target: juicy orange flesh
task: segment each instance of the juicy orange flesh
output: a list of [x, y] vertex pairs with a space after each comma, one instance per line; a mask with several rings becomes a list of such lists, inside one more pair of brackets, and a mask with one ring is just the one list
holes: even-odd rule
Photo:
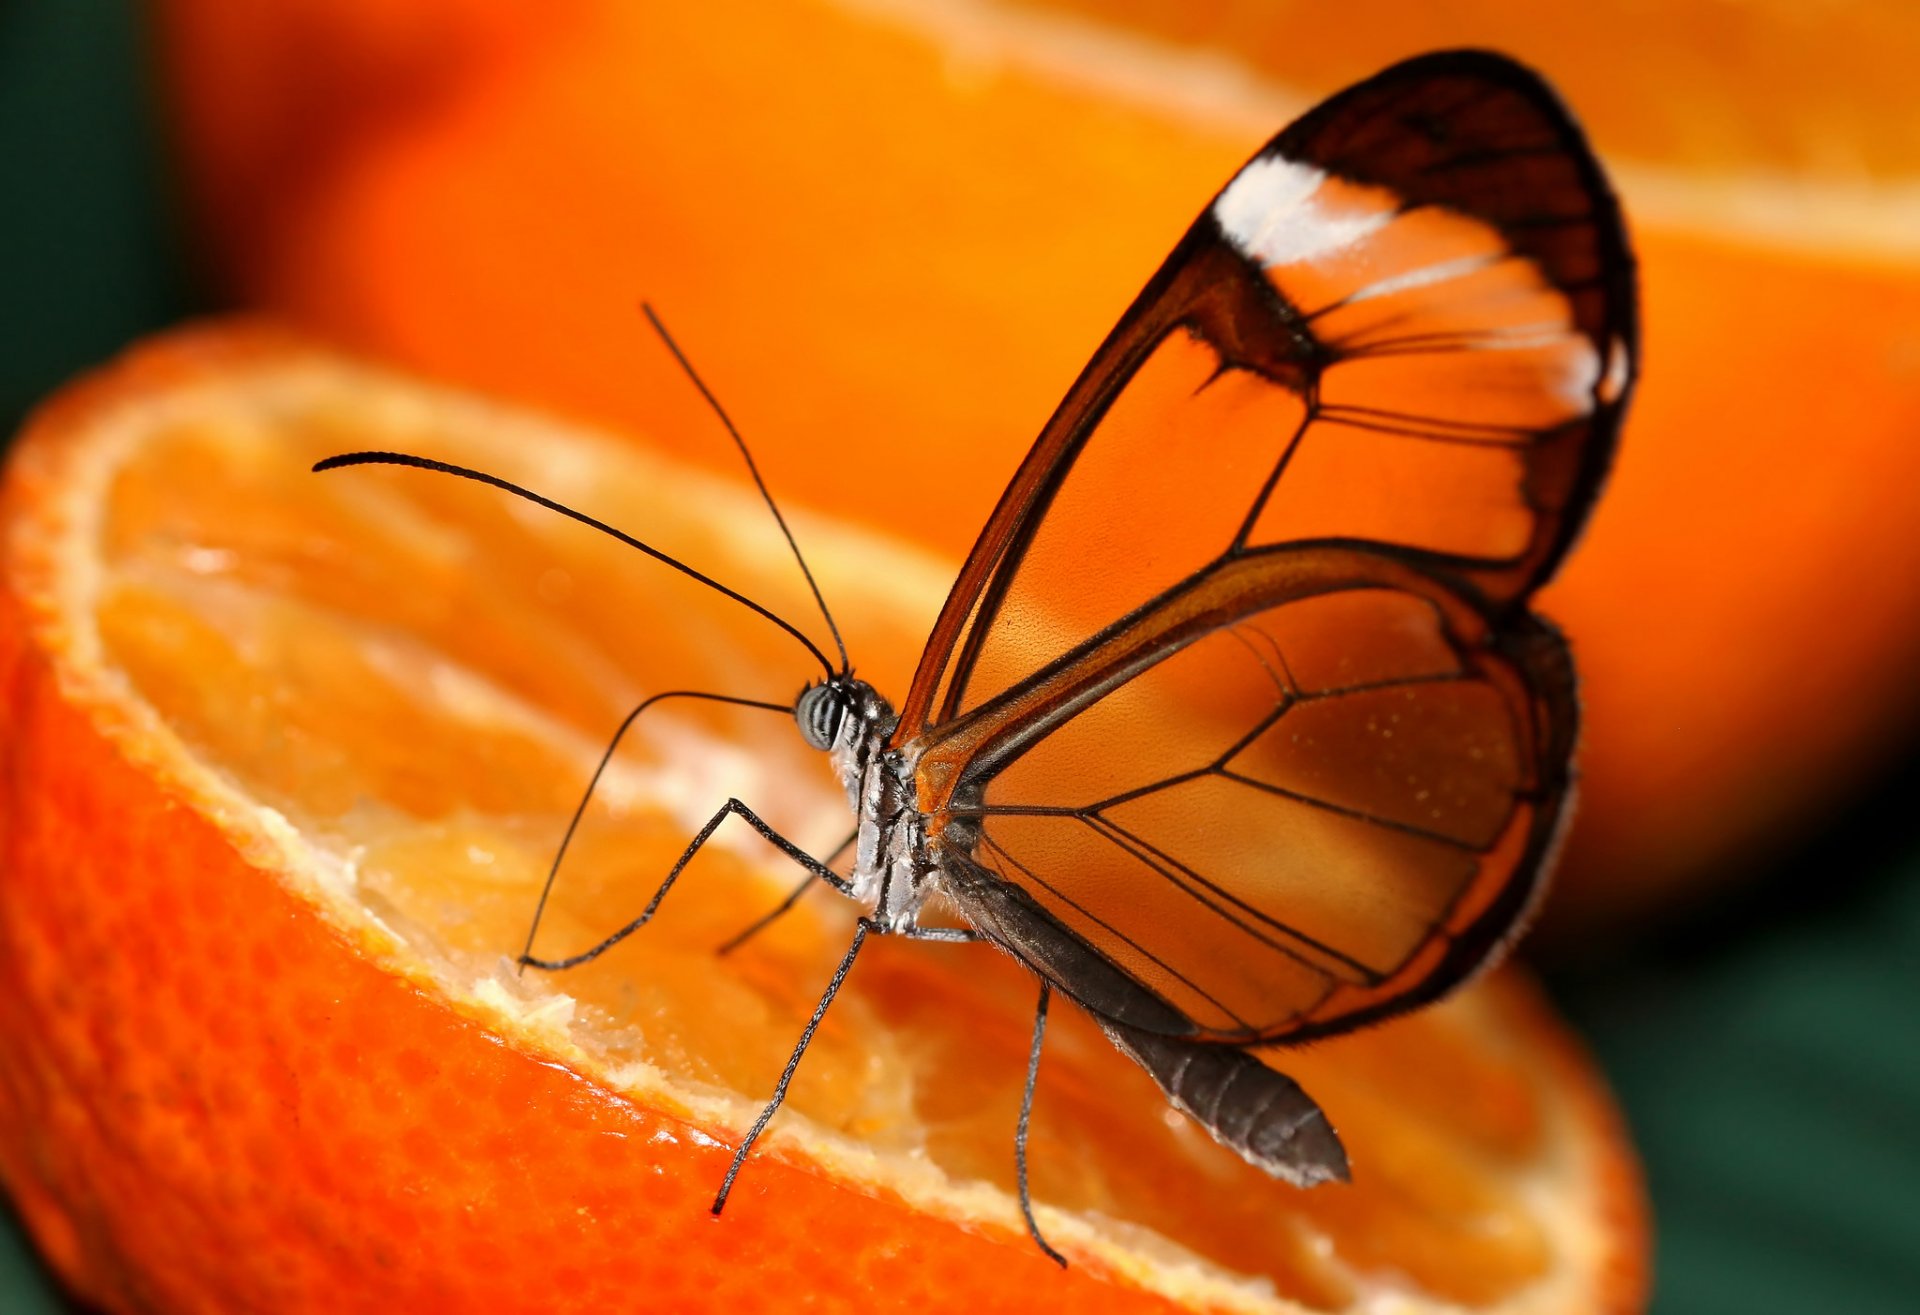
[[[252, 411], [187, 409], [124, 468], [111, 490], [99, 617], [109, 657], [189, 744], [324, 847], [357, 863], [359, 897], [416, 949], [472, 976], [497, 970], [522, 944], [544, 869], [605, 735], [643, 692], [680, 686], [786, 698], [809, 673], [803, 654], [765, 624], [578, 527], [487, 490], [415, 471], [306, 472], [313, 459], [350, 448], [390, 447], [473, 461], [566, 496], [562, 460], [543, 468], [526, 454], [561, 440], [541, 433], [514, 448], [474, 452], [456, 424], [369, 407], [349, 422], [322, 404], [281, 402]], [[1281, 1292], [1325, 1310], [1347, 1306], [1363, 1281], [1404, 1282], [1462, 1304], [1492, 1303], [1545, 1274], [1556, 1258], [1517, 1186], [1549, 1144], [1536, 1078], [1484, 1025], [1489, 998], [1474, 992], [1458, 1004], [1278, 1061], [1326, 1106], [1354, 1159], [1354, 1184], [1301, 1192], [1245, 1166], [1184, 1117], [1070, 1005], [1054, 1010], [1032, 1134], [1033, 1190], [1041, 1203], [1146, 1227], [1234, 1271], [1271, 1277]], [[827, 891], [725, 960], [714, 947], [775, 904], [799, 876], [740, 829], [734, 845], [704, 851], [651, 926], [595, 961], [551, 979], [578, 1002], [586, 1044], [611, 1065], [644, 1060], [698, 1088], [766, 1096], [849, 934], [851, 907]], [[956, 1179], [1013, 1185], [1012, 1141], [1035, 989], [1028, 976], [990, 948], [874, 943], [807, 1053], [786, 1108], [887, 1152], [924, 1156]], [[562, 871], [537, 944], [547, 956], [584, 950], [638, 912], [700, 818], [736, 787], [801, 842], [829, 851], [850, 822], [825, 768], [782, 715], [679, 710], [625, 752]], [[590, 511], [668, 543], [790, 617], [808, 615], [790, 564], [770, 554], [755, 571], [692, 513], [678, 525], [654, 467], [609, 449], [575, 495]], [[934, 595], [916, 616], [858, 616], [855, 657], [898, 697]], [[687, 795], [671, 812], [650, 801], [664, 788]], [[828, 576], [829, 596], [858, 592]]]

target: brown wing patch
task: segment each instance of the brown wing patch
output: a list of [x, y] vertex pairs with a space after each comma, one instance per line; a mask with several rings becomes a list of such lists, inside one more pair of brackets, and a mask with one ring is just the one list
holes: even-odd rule
[[1380, 824], [1476, 849], [1492, 845], [1511, 814], [1514, 796], [1526, 788], [1527, 776], [1502, 692], [1482, 680], [1452, 677], [1364, 688], [1302, 700], [1223, 764], [1224, 772], [1286, 796], [1313, 800]]

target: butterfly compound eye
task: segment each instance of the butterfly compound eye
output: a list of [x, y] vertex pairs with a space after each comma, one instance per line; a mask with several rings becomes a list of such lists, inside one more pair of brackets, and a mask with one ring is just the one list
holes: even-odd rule
[[803, 738], [813, 748], [824, 751], [831, 749], [838, 735], [846, 710], [846, 704], [842, 693], [833, 686], [824, 684], [812, 687], [803, 692], [795, 707], [795, 717]]

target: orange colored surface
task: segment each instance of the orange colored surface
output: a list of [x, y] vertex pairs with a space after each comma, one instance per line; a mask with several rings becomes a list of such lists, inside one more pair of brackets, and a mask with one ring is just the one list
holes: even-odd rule
[[[797, 615], [792, 567], [734, 490], [612, 443], [353, 366], [258, 329], [211, 328], [160, 340], [48, 404], [15, 449], [0, 500], [0, 675], [8, 732], [0, 752], [0, 1178], [57, 1270], [87, 1299], [113, 1310], [820, 1310], [1346, 1310], [1386, 1292], [1498, 1311], [1630, 1312], [1645, 1298], [1645, 1223], [1630, 1155], [1590, 1067], [1519, 979], [1506, 975], [1418, 1018], [1287, 1056], [1286, 1065], [1325, 1105], [1353, 1151], [1355, 1185], [1302, 1192], [1267, 1179], [1216, 1148], [1070, 1007], [1055, 1013], [1032, 1147], [1042, 1222], [1075, 1263], [1062, 1275], [1020, 1233], [1007, 1188], [1032, 985], [1008, 960], [974, 948], [879, 944], [860, 964], [721, 1221], [706, 1211], [730, 1146], [765, 1094], [847, 935], [846, 911], [824, 900], [725, 960], [711, 948], [776, 899], [793, 875], [750, 846], [705, 854], [655, 925], [586, 969], [523, 979], [506, 970], [576, 787], [633, 690], [724, 653], [741, 688], [798, 682], [796, 653], [737, 609], [660, 611], [661, 573], [558, 518], [527, 514], [488, 491], [405, 471], [306, 472], [314, 457], [367, 444], [427, 449], [556, 491], [653, 535]], [[568, 861], [540, 945], [579, 949], [631, 914], [725, 773], [769, 766], [754, 799], [798, 835], [844, 827], [791, 728], [716, 716], [635, 746]], [[872, 671], [892, 681], [939, 598], [939, 577], [905, 550], [808, 517], [798, 527]]]
[[1626, 0], [1555, 11], [1503, 1], [1374, 7], [1364, 22], [1334, 23], [1315, 5], [998, 5], [972, 0], [651, 7], [583, 0], [525, 10], [484, 0], [438, 0], [397, 9], [374, 0], [281, 0], [253, 6], [165, 0], [158, 21], [182, 158], [210, 261], [240, 298], [434, 373], [642, 430], [654, 442], [725, 467], [731, 453], [633, 311], [640, 296], [656, 301], [750, 434], [777, 489], [958, 555], [1071, 376], [1206, 199], [1257, 145], [1312, 98], [1422, 47], [1476, 42], [1512, 50], [1559, 82], [1623, 178], [1644, 264], [1648, 364], [1617, 472], [1587, 541], [1545, 603], [1575, 638], [1589, 699], [1585, 801], [1560, 881], [1560, 912], [1583, 932], [1794, 834], [1901, 742], [1920, 709], [1920, 537], [1911, 533], [1912, 489], [1920, 474], [1920, 269], [1911, 232], [1874, 188], [1910, 179], [1920, 154], [1911, 84], [1920, 28], [1900, 5], [1852, 4], [1812, 22], [1786, 0], [1650, 11]]

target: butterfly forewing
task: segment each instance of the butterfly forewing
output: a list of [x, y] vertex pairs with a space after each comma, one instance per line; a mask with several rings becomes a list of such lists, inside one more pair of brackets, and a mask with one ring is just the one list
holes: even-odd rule
[[1213, 1040], [1277, 1040], [1335, 1032], [1434, 998], [1493, 956], [1532, 903], [1566, 798], [1576, 709], [1563, 645], [1524, 609], [1581, 524], [1605, 468], [1633, 374], [1636, 324], [1632, 270], [1615, 204], [1577, 130], [1538, 79], [1499, 57], [1458, 52], [1409, 62], [1327, 102], [1276, 138], [1216, 198], [1085, 370], [1018, 473], [957, 580], [907, 699], [895, 741], [918, 754], [920, 802], [947, 838]]
[[1027, 457], [955, 584], [904, 705], [899, 743], [982, 704], [1077, 643], [1232, 550], [1283, 542], [1353, 538], [1445, 559], [1437, 564], [1498, 601], [1519, 602], [1549, 574], [1578, 528], [1607, 463], [1633, 371], [1636, 325], [1632, 270], [1616, 205], [1577, 130], [1538, 79], [1499, 57], [1457, 52], [1409, 62], [1332, 99], [1281, 134], [1222, 190], [1092, 361]]

